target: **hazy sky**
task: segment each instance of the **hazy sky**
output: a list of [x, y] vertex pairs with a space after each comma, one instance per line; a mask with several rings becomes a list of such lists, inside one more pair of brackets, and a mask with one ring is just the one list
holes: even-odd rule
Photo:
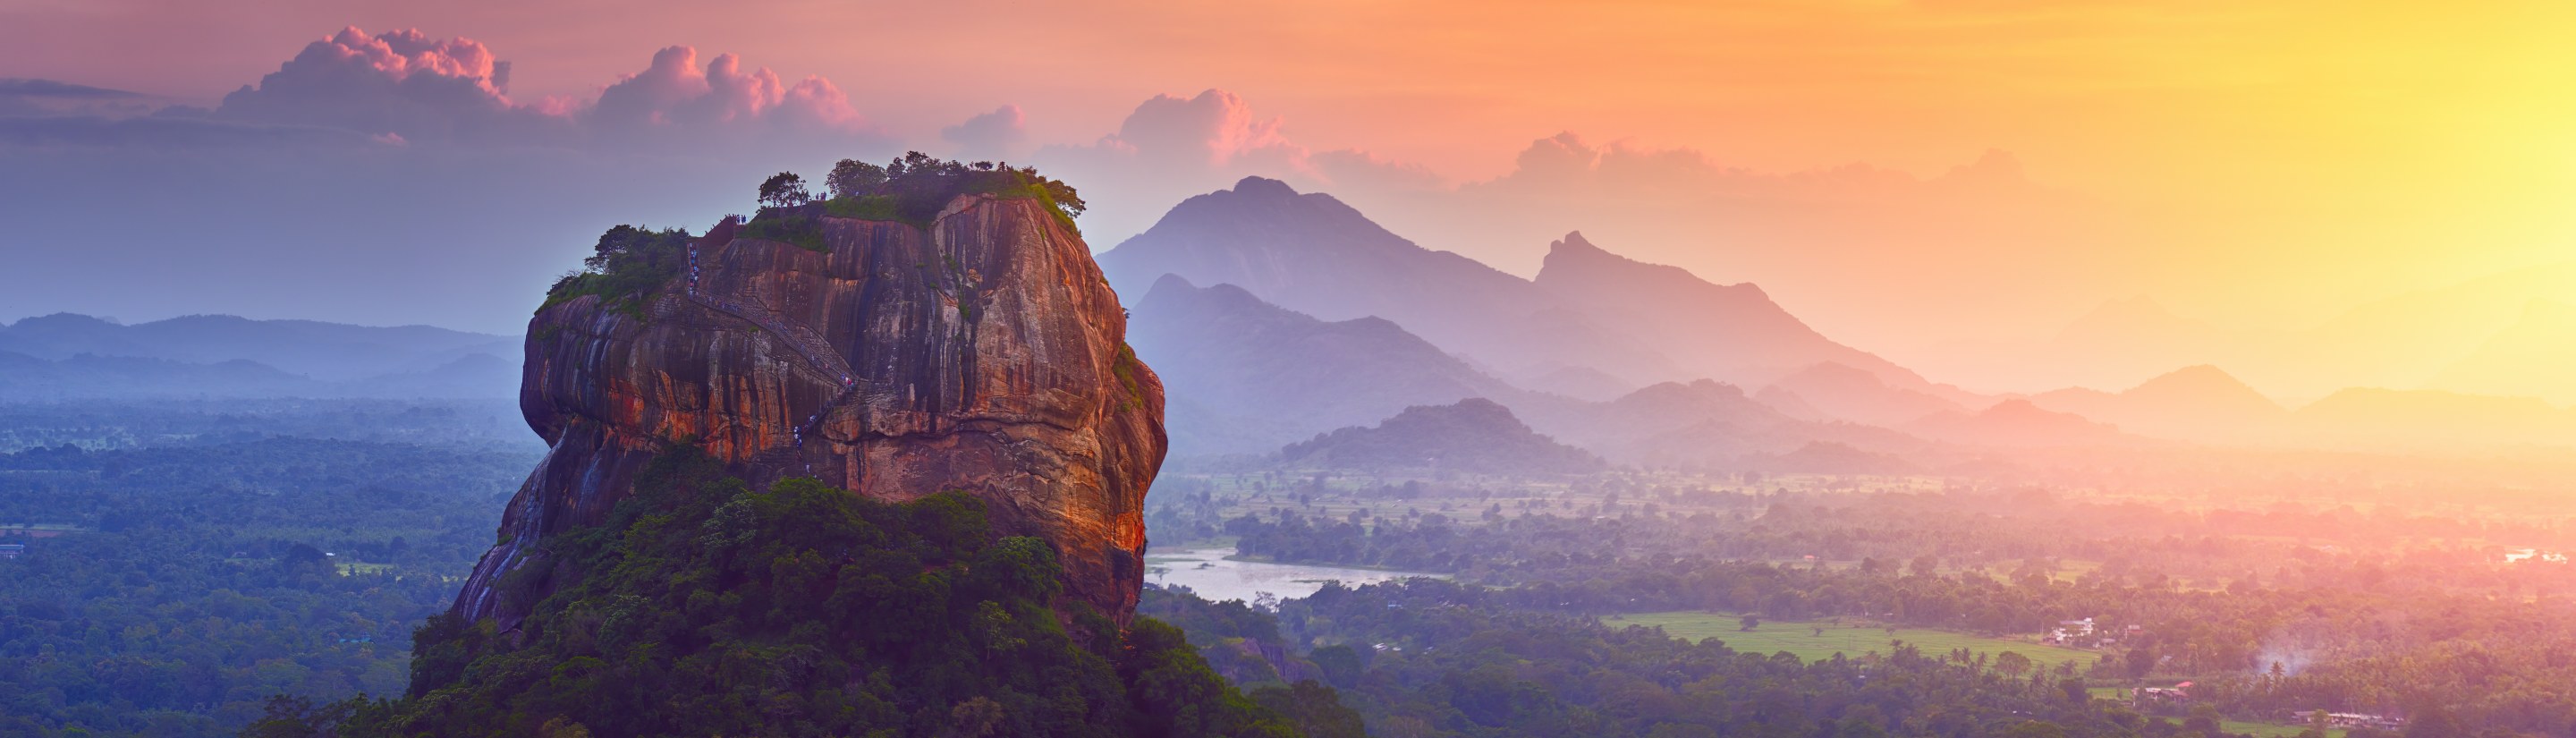
[[[696, 226], [744, 203], [758, 173], [904, 149], [1035, 162], [1070, 176], [1099, 208], [1084, 227], [1105, 250], [1181, 197], [1257, 172], [1339, 194], [1405, 236], [1529, 274], [1549, 241], [1578, 228], [1604, 247], [1724, 282], [1753, 281], [1833, 337], [1890, 354], [1949, 339], [2041, 335], [2109, 299], [2147, 293], [2181, 313], [2224, 323], [2283, 326], [2319, 321], [2363, 300], [2576, 255], [2576, 6], [2561, 2], [2424, 3], [2127, 1], [1053, 3], [681, 2], [163, 2], [132, 0], [0, 0], [0, 77], [72, 84], [1, 86], [0, 213], [16, 224], [0, 252], [15, 263], [0, 319], [67, 309], [141, 319], [204, 311], [514, 331], [541, 289], [607, 224], [630, 221]], [[169, 105], [193, 106], [185, 116], [129, 117]], [[372, 38], [410, 28], [415, 41]]]

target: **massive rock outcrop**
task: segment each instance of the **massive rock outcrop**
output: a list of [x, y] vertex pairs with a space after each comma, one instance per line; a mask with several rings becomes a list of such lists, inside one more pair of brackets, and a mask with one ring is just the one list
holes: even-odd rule
[[998, 530], [1050, 540], [1067, 570], [1067, 593], [1122, 619], [1133, 610], [1143, 570], [1141, 501], [1166, 452], [1161, 382], [1125, 347], [1125, 314], [1084, 244], [1041, 201], [959, 195], [925, 228], [896, 222], [820, 217], [823, 251], [741, 236], [731, 220], [695, 242], [692, 269], [642, 299], [642, 314], [587, 295], [542, 309], [529, 324], [521, 403], [529, 423], [553, 448], [507, 507], [498, 544], [480, 562], [454, 604], [456, 613], [511, 629], [551, 588], [545, 580], [575, 574], [546, 559], [541, 541], [570, 527], [597, 523], [632, 490], [634, 474], [655, 455], [686, 443], [724, 462], [758, 486], [787, 476], [811, 476], [872, 498], [900, 502], [952, 489], [985, 499]]

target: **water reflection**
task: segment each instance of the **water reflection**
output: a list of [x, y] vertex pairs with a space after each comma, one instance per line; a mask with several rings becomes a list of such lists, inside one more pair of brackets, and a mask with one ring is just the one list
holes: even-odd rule
[[1146, 582], [1158, 585], [1187, 587], [1208, 601], [1241, 600], [1253, 603], [1263, 592], [1282, 600], [1306, 597], [1321, 589], [1327, 581], [1338, 581], [1349, 587], [1410, 577], [1443, 577], [1436, 574], [1339, 567], [1226, 560], [1237, 551], [1232, 547], [1174, 550], [1158, 549], [1148, 553]]

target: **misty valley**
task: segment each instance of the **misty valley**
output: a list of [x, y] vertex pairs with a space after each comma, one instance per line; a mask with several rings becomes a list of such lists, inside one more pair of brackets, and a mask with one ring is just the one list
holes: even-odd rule
[[[0, 212], [0, 448], [0, 738], [2576, 738], [2576, 167], [2563, 125], [2576, 12], [2560, 8], [2049, 3], [1073, 4], [232, 4], [0, 2]], [[675, 34], [773, 52], [795, 75], [670, 41]]]
[[[2534, 614], [2576, 596], [2576, 572], [2523, 549], [2562, 547], [2565, 510], [2536, 507], [2524, 490], [2433, 494], [2377, 480], [2283, 480], [2270, 494], [2164, 487], [2105, 472], [2092, 481], [1974, 481], [1953, 477], [1615, 469], [1580, 475], [1267, 466], [1169, 475], [1155, 485], [1144, 517], [1154, 539], [1141, 613], [1179, 626], [1211, 669], [1244, 690], [1331, 691], [1279, 702], [1326, 715], [1300, 724], [1311, 735], [1359, 725], [1390, 735], [1526, 735], [1948, 732], [2036, 724], [2081, 735], [2546, 733], [2564, 724], [2576, 626]], [[483, 429], [513, 410], [501, 402], [238, 401], [153, 409], [83, 402], [11, 408], [21, 434], [44, 434], [0, 457], [9, 571], [1, 668], [14, 732], [217, 736], [279, 714], [278, 694], [309, 710], [360, 694], [402, 694], [413, 675], [415, 628], [444, 609], [485, 543], [511, 483], [543, 448]]]

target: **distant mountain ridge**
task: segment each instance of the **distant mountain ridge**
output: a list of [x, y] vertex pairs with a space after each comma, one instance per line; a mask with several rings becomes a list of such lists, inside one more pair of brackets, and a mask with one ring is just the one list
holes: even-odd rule
[[513, 356], [521, 351], [519, 337], [466, 332], [423, 325], [372, 327], [307, 320], [259, 320], [227, 315], [194, 315], [129, 325], [78, 314], [62, 313], [23, 319], [0, 329], [0, 350], [57, 360], [79, 354], [151, 358], [194, 363], [247, 360], [327, 381], [357, 379], [384, 374], [427, 370], [473, 353]]
[[1447, 404], [1474, 397], [1510, 397], [1520, 392], [1387, 320], [1373, 316], [1330, 322], [1265, 302], [1240, 286], [1225, 283], [1201, 287], [1180, 276], [1166, 274], [1132, 306], [1128, 341], [1165, 381], [1170, 408], [1167, 420], [1176, 453], [1269, 453], [1289, 442], [1332, 429], [1374, 423], [1411, 406]]
[[1794, 417], [1747, 395], [1740, 387], [1710, 380], [1659, 383], [1607, 402], [1528, 402], [1514, 408], [1538, 432], [1596, 452], [1613, 462], [1646, 466], [1733, 469], [1767, 466], [1777, 458], [1819, 442], [1837, 443], [1874, 453], [1903, 453], [1923, 450], [1930, 445], [1919, 439], [1888, 428], [1836, 421], [1818, 421]]
[[1504, 406], [1482, 398], [1471, 398], [1447, 405], [1410, 407], [1372, 427], [1346, 427], [1281, 449], [1285, 463], [1299, 466], [1376, 470], [1419, 469], [1496, 474], [1580, 474], [1603, 470], [1608, 465], [1593, 453], [1560, 443], [1531, 429]]
[[[1711, 468], [1788, 468], [1867, 470], [1890, 468], [1886, 454], [1924, 449], [1927, 442], [1890, 429], [1833, 419], [1797, 417], [1747, 396], [1741, 388], [1711, 380], [1657, 384], [1596, 402], [1523, 389], [1484, 373], [1388, 320], [1371, 317], [1330, 323], [1268, 303], [1236, 285], [1197, 286], [1176, 275], [1165, 275], [1131, 310], [1129, 341], [1165, 382], [1168, 405], [1167, 427], [1177, 455], [1270, 454], [1287, 446], [1291, 464], [1314, 451], [1297, 449], [1290, 443], [1337, 433], [1343, 447], [1363, 437], [1394, 444], [1382, 433], [1355, 433], [1427, 407], [1480, 409], [1491, 406], [1517, 426], [1620, 463]], [[1352, 451], [1338, 454], [1346, 462], [1362, 454]]]
[[1587, 366], [1632, 383], [1675, 371], [1670, 361], [1640, 340], [1586, 319], [1530, 282], [1455, 253], [1428, 250], [1390, 232], [1327, 193], [1299, 193], [1277, 180], [1248, 176], [1231, 189], [1192, 197], [1173, 208], [1156, 225], [1098, 257], [1104, 271], [1121, 294], [1141, 294], [1165, 274], [1177, 274], [1196, 284], [1233, 284], [1272, 304], [1331, 322], [1372, 316], [1394, 321], [1409, 331], [1502, 377], [1539, 377], [1572, 365]]
[[2282, 420], [2288, 413], [2287, 409], [2215, 366], [2195, 365], [2164, 374], [2132, 388], [2115, 393], [2083, 388], [2061, 389], [2032, 396], [2028, 400], [2039, 408], [2074, 414], [2115, 425], [2129, 431], [2157, 437], [2206, 441], [2239, 440]]
[[12, 352], [0, 352], [0, 402], [53, 402], [79, 400], [245, 399], [268, 398], [499, 399], [514, 397], [519, 377], [518, 363], [486, 354], [470, 354], [426, 370], [342, 381], [325, 381], [286, 372], [258, 362], [238, 359], [208, 363], [192, 363], [150, 358], [81, 354], [60, 360], [49, 360]]
[[1534, 284], [1597, 324], [1614, 325], [1646, 338], [1679, 365], [1682, 375], [1661, 378], [1679, 380], [1708, 379], [1754, 386], [1822, 364], [1836, 364], [1866, 372], [1889, 386], [1929, 393], [1935, 387], [1916, 373], [1878, 356], [1829, 340], [1777, 304], [1758, 286], [1748, 282], [1726, 285], [1709, 282], [1679, 267], [1646, 263], [1620, 256], [1590, 243], [1578, 230], [1553, 243]]
[[518, 383], [520, 339], [422, 326], [371, 327], [302, 320], [257, 320], [225, 315], [200, 315], [129, 325], [78, 314], [62, 313], [23, 319], [0, 329], [0, 361], [18, 370], [0, 381], [0, 400], [22, 401], [132, 397], [515, 397]]
[[1233, 284], [1270, 303], [1327, 320], [1384, 317], [1488, 373], [1527, 389], [1598, 399], [1655, 382], [1709, 379], [1754, 387], [1819, 363], [1836, 363], [1868, 371], [1890, 386], [1937, 395], [1974, 396], [1933, 383], [1883, 358], [1827, 339], [1775, 303], [1755, 284], [1713, 284], [1679, 268], [1633, 261], [1595, 246], [1576, 232], [1555, 243], [1537, 279], [1523, 279], [1457, 254], [1426, 249], [1375, 224], [1359, 211], [1325, 193], [1300, 193], [1276, 180], [1249, 176], [1230, 189], [1193, 197], [1174, 207], [1156, 225], [1099, 257], [1104, 271], [1124, 294], [1139, 294], [1163, 274], [1177, 274], [1197, 284]]
[[1754, 394], [1755, 399], [1793, 416], [1818, 420], [1841, 420], [1890, 427], [1938, 413], [1967, 411], [1971, 404], [1953, 401], [1921, 389], [1890, 386], [1879, 374], [1834, 362], [1815, 364], [1777, 379]]

